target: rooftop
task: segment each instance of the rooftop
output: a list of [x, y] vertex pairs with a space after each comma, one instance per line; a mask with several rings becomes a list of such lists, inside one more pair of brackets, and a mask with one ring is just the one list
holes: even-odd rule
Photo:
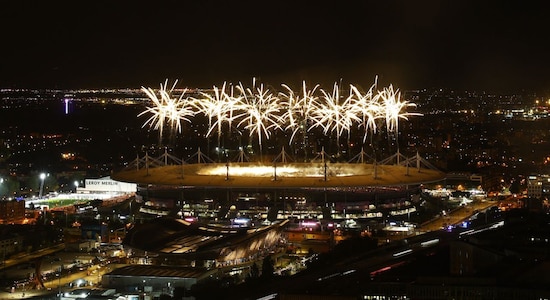
[[[325, 165], [321, 163], [297, 163], [273, 165], [262, 165], [258, 163], [210, 163], [206, 164], [193, 164], [171, 165], [149, 168], [126, 170], [113, 174], [112, 178], [118, 181], [146, 184], [171, 185], [209, 187], [256, 188], [260, 187], [271, 188], [305, 187], [312, 188], [374, 186], [391, 186], [427, 183], [439, 181], [445, 178], [445, 173], [437, 170], [411, 167], [400, 165], [385, 165], [342, 163], [330, 163]], [[262, 173], [256, 175], [251, 173], [245, 174], [240, 173], [241, 168], [260, 168]], [[301, 170], [291, 175], [284, 175], [283, 168], [293, 168]], [[205, 171], [215, 169], [223, 171], [213, 174]]]
[[184, 267], [180, 266], [176, 267], [172, 266], [144, 265], [130, 265], [115, 269], [108, 274], [114, 276], [133, 276], [156, 277], [166, 277], [189, 278], [198, 278], [202, 276], [207, 270], [203, 268], [189, 267]]

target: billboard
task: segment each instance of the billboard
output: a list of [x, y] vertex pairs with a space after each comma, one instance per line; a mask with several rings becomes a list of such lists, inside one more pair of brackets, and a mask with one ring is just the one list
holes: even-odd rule
[[78, 188], [77, 192], [84, 193], [133, 193], [137, 191], [137, 184], [133, 183], [130, 183], [115, 181], [108, 177], [96, 179], [85, 179], [85, 186], [81, 188]]

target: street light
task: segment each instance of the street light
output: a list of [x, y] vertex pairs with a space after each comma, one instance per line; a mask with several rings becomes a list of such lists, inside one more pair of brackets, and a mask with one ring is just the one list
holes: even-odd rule
[[59, 299], [63, 298], [61, 296], [61, 278], [62, 266], [59, 268], [61, 269], [58, 275], [57, 274], [58, 278], [58, 295]]
[[43, 194], [44, 180], [45, 182], [46, 175], [45, 173], [41, 173], [39, 176], [41, 180], [40, 188], [39, 193], [39, 198], [42, 198]]
[[76, 193], [79, 186], [79, 183], [76, 179], [74, 182], [75, 189], [75, 193]]

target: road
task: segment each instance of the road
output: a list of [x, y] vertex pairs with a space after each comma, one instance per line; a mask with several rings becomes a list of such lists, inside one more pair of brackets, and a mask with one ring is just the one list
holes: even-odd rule
[[483, 211], [489, 208], [498, 204], [498, 201], [487, 200], [485, 201], [476, 201], [460, 207], [450, 212], [445, 216], [438, 217], [431, 220], [423, 224], [417, 228], [417, 232], [423, 233], [438, 230], [446, 226], [459, 224], [463, 221], [472, 216], [475, 211]]
[[[2, 266], [3, 278], [12, 280], [24, 278], [29, 278], [29, 274], [35, 273], [35, 268], [31, 265], [40, 261], [42, 274], [54, 272], [62, 267], [66, 267], [70, 264], [74, 264], [76, 259], [83, 262], [88, 262], [92, 260], [93, 256], [86, 253], [74, 252], [67, 252], [63, 251], [64, 245], [52, 247], [6, 260], [6, 264]], [[0, 291], [0, 299], [16, 299], [37, 297], [47, 299], [49, 294], [55, 294], [59, 291], [63, 291], [71, 290], [69, 284], [83, 278], [91, 286], [97, 286], [100, 282], [101, 278], [103, 274], [110, 271], [117, 266], [105, 265], [107, 266], [96, 265], [92, 265], [80, 271], [74, 271], [68, 275], [61, 276], [44, 282], [44, 289], [38, 290], [28, 288], [19, 288], [12, 291], [8, 287]]]
[[37, 259], [37, 258], [52, 254], [53, 253], [61, 251], [65, 249], [65, 245], [66, 244], [62, 243], [57, 245], [30, 253], [18, 254], [8, 259], [7, 258], [1, 266], [0, 264], [0, 270], [6, 269], [14, 266], [26, 263], [31, 262]]
[[93, 287], [99, 285], [102, 276], [112, 270], [121, 266], [122, 265], [108, 265], [104, 266], [94, 265], [85, 270], [70, 274], [70, 275], [44, 282], [45, 289], [38, 290], [30, 289], [19, 289], [13, 292], [1, 290], [0, 293], [0, 300], [9, 299], [21, 299], [26, 298], [47, 299], [49, 296], [57, 294], [59, 292], [65, 292], [74, 289], [68, 285], [80, 279], [82, 279], [89, 283], [87, 287]]

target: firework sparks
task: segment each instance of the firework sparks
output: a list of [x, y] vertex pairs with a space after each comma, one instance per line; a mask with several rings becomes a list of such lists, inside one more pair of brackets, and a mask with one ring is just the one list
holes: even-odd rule
[[363, 144], [366, 140], [368, 135], [371, 134], [371, 136], [376, 133], [377, 127], [376, 120], [384, 117], [383, 113], [384, 107], [379, 102], [379, 95], [374, 93], [374, 90], [376, 86], [376, 81], [369, 89], [366, 93], [362, 94], [356, 86], [350, 84], [350, 90], [355, 96], [355, 104], [360, 112], [361, 122], [358, 127], [364, 127]]
[[349, 85], [349, 93], [343, 96], [341, 87], [335, 82], [332, 91], [325, 91], [317, 85], [308, 90], [305, 80], [302, 84], [300, 92], [296, 93], [286, 84], [282, 84], [284, 91], [276, 95], [262, 84], [257, 85], [254, 78], [251, 87], [245, 87], [241, 82], [235, 87], [231, 84], [225, 83], [220, 87], [214, 86], [212, 92], [200, 92], [200, 98], [184, 97], [186, 90], [177, 98], [171, 97], [177, 81], [168, 89], [167, 81], [162, 85], [157, 95], [152, 88], [141, 87], [153, 104], [137, 116], [149, 113], [153, 115], [143, 124], [159, 130], [159, 138], [163, 137], [163, 127], [168, 126], [174, 131], [181, 132], [181, 120], [191, 122], [190, 117], [200, 113], [207, 117], [209, 125], [206, 137], [211, 136], [216, 130], [218, 139], [218, 147], [224, 130], [224, 124], [228, 124], [230, 132], [236, 122], [235, 129], [248, 131], [250, 138], [256, 137], [261, 152], [264, 139], [268, 139], [276, 129], [290, 132], [289, 145], [294, 139], [300, 131], [304, 136], [304, 147], [306, 133], [318, 127], [326, 135], [336, 135], [338, 147], [340, 146], [340, 137], [346, 134], [349, 142], [352, 125], [364, 129], [363, 142], [378, 131], [377, 120], [385, 119], [387, 132], [398, 132], [400, 119], [407, 120], [409, 116], [418, 116], [422, 114], [405, 111], [410, 107], [415, 107], [415, 104], [401, 100], [401, 93], [391, 85], [381, 91], [376, 91], [377, 81], [364, 93], [354, 85]]
[[404, 108], [411, 107], [416, 107], [416, 105], [407, 101], [401, 101], [401, 94], [399, 89], [394, 90], [392, 84], [388, 88], [384, 88], [379, 94], [379, 96], [382, 100], [385, 114], [387, 130], [389, 132], [394, 132], [398, 131], [399, 119], [403, 119], [408, 120], [408, 116], [422, 116], [418, 113], [403, 112]]
[[306, 82], [302, 81], [302, 94], [296, 94], [287, 84], [281, 84], [288, 92], [280, 94], [282, 100], [281, 105], [282, 107], [286, 108], [285, 112], [282, 117], [283, 120], [287, 120], [288, 124], [285, 128], [285, 130], [291, 130], [291, 136], [288, 143], [291, 144], [296, 134], [300, 131], [304, 134], [307, 130], [307, 124], [309, 120], [313, 120], [313, 113], [319, 105], [318, 102], [318, 97], [314, 95], [319, 86], [320, 85], [315, 85], [313, 89], [309, 90], [307, 88]]
[[153, 104], [152, 106], [146, 108], [146, 110], [139, 114], [138, 117], [147, 113], [151, 113], [153, 115], [144, 123], [143, 127], [149, 125], [159, 131], [159, 140], [162, 140], [163, 130], [167, 122], [169, 124], [171, 129], [181, 133], [181, 120], [191, 122], [189, 118], [195, 114], [195, 111], [188, 100], [184, 97], [187, 89], [183, 90], [179, 98], [175, 98], [171, 97], [178, 80], [176, 80], [170, 89], [167, 89], [168, 85], [168, 81], [166, 79], [165, 83], [160, 85], [158, 96], [153, 89], [142, 87], [142, 91], [149, 97]]
[[242, 112], [235, 117], [242, 120], [236, 126], [240, 126], [244, 125], [244, 129], [248, 130], [250, 136], [257, 135], [260, 151], [262, 148], [262, 136], [269, 138], [272, 130], [277, 129], [281, 129], [281, 118], [279, 115], [281, 108], [279, 99], [271, 93], [271, 91], [262, 84], [257, 88], [254, 83], [252, 88], [246, 88], [241, 84], [237, 87], [241, 91], [242, 101], [237, 102], [238, 110]]
[[315, 122], [311, 128], [322, 127], [325, 134], [330, 133], [336, 133], [337, 145], [340, 146], [340, 137], [345, 131], [349, 139], [350, 129], [354, 122], [357, 122], [361, 120], [358, 116], [358, 108], [351, 92], [341, 103], [340, 88], [336, 82], [333, 87], [332, 93], [329, 93], [321, 89], [323, 96], [321, 97], [322, 101], [320, 102], [319, 109], [315, 111], [314, 118]]
[[195, 99], [200, 112], [207, 116], [209, 123], [209, 129], [205, 137], [209, 137], [215, 129], [217, 129], [218, 147], [220, 147], [220, 141], [223, 129], [223, 125], [226, 121], [231, 129], [231, 124], [234, 119], [233, 112], [236, 103], [240, 101], [241, 97], [233, 97], [233, 88], [228, 88], [226, 83], [224, 82], [221, 88], [214, 86], [213, 89], [213, 94], [202, 92], [200, 93], [203, 98]]

